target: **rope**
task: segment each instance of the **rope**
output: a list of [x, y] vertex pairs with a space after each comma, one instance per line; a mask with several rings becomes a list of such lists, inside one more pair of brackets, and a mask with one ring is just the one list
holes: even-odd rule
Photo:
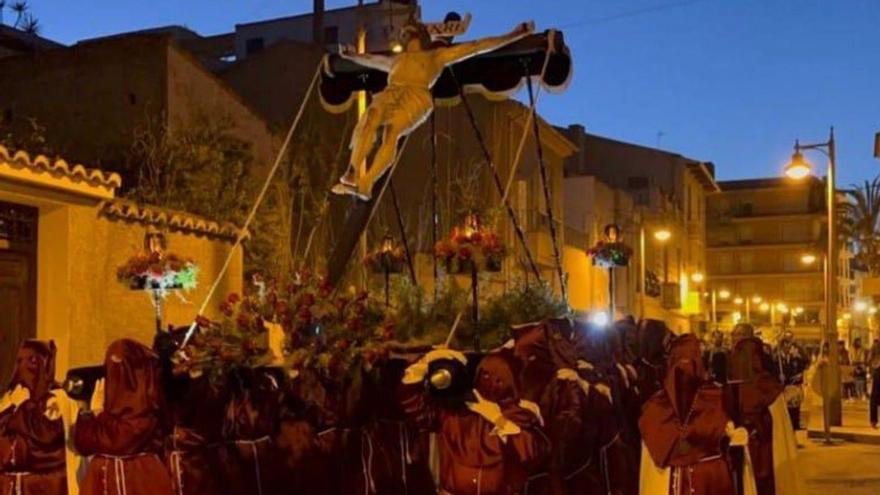
[[464, 89], [450, 67], [449, 70], [461, 96], [462, 102], [487, 164], [492, 172], [494, 183], [513, 225], [516, 235], [524, 250], [530, 268], [536, 277], [538, 281], [542, 280], [541, 276], [530, 250], [523, 231], [520, 225], [513, 207], [505, 196], [504, 191], [498, 171], [492, 159], [484, 140], [471, 107], [465, 94]]
[[[557, 274], [559, 281], [562, 300], [567, 304], [568, 300], [566, 279], [563, 269], [556, 226], [553, 211], [552, 198], [547, 177], [546, 167], [540, 135], [540, 128], [537, 118], [532, 118], [532, 124], [536, 142], [536, 148], [544, 199], [549, 225], [549, 229], [552, 241]], [[529, 98], [534, 114], [535, 102], [535, 98], [532, 81], [526, 65], [525, 69]], [[548, 46], [545, 60], [549, 60], [550, 47]]]
[[389, 188], [391, 195], [393, 207], [395, 211], [397, 223], [399, 228], [410, 275], [413, 284], [418, 285], [416, 274], [404, 224], [395, 188], [391, 177], [389, 177]]
[[[504, 199], [508, 197], [511, 186], [515, 177], [528, 134], [528, 130], [532, 122], [536, 115], [536, 108], [537, 102], [540, 92], [536, 90], [534, 99], [531, 103], [530, 110], [526, 120], [516, 153], [513, 160], [509, 177], [505, 188]], [[550, 56], [550, 48], [552, 44], [548, 43], [548, 48], [545, 56], [540, 75], [540, 79], [543, 80], [549, 64]]]
[[[431, 214], [432, 236], [432, 249], [437, 245], [438, 239], [438, 230], [439, 218], [437, 208], [437, 151], [436, 147], [437, 143], [436, 126], [436, 111], [432, 111], [430, 119], [431, 139]], [[436, 256], [432, 256], [433, 264], [433, 290], [434, 300], [436, 301], [438, 294], [438, 261]]]
[[[302, 117], [304, 110], [318, 79], [321, 69], [320, 63], [316, 69], [304, 98], [277, 154], [274, 162], [257, 198], [248, 215], [244, 224], [236, 237], [236, 240], [202, 303], [198, 309], [197, 317], [204, 312], [226, 273], [235, 254], [236, 248], [240, 246], [250, 225], [253, 221], [262, 202], [281, 163], [295, 131]], [[192, 336], [197, 326], [195, 318], [180, 346], [185, 347]]]

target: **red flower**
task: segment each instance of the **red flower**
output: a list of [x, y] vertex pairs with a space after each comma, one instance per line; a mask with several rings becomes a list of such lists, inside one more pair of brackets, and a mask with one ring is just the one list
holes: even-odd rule
[[195, 320], [198, 327], [206, 328], [211, 325], [211, 321], [207, 318], [201, 315], [198, 315]]
[[156, 263], [156, 264], [151, 264], [149, 270], [152, 275], [159, 277], [163, 276], [165, 273], [164, 267], [160, 264]]
[[241, 299], [240, 295], [236, 293], [229, 293], [227, 297], [227, 302], [230, 304], [234, 304], [238, 303]]
[[314, 305], [316, 300], [314, 296], [310, 293], [304, 293], [298, 298], [297, 302], [299, 306], [306, 306], [306, 307]]
[[219, 308], [222, 313], [226, 316], [231, 317], [233, 313], [233, 309], [231, 305], [227, 302], [224, 302], [220, 304]]
[[304, 307], [298, 312], [297, 316], [300, 320], [304, 321], [308, 321], [312, 318], [312, 314], [310, 310], [306, 307]]
[[470, 240], [473, 243], [480, 243], [483, 239], [483, 235], [481, 232], [477, 231], [478, 232], [475, 232], [471, 235]]
[[458, 257], [463, 260], [469, 260], [471, 259], [473, 254], [471, 249], [467, 247], [461, 247], [458, 251]]

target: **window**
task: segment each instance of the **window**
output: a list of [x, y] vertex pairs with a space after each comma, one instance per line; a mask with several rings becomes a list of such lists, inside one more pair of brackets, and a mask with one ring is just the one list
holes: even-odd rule
[[248, 55], [256, 53], [260, 51], [264, 48], [264, 39], [261, 37], [257, 38], [253, 38], [246, 40], [246, 52]]
[[337, 26], [328, 26], [324, 28], [323, 39], [325, 44], [339, 44], [339, 34]]

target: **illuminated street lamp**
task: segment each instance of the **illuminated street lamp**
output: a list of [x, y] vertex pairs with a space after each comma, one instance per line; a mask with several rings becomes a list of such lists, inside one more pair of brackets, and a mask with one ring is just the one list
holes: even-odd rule
[[756, 295], [752, 297], [751, 301], [755, 304], [761, 304], [763, 300], [763, 298], [757, 295]]
[[811, 265], [815, 263], [817, 259], [816, 255], [815, 255], [811, 253], [806, 253], [801, 256], [801, 262], [806, 265]]
[[655, 231], [653, 235], [655, 239], [661, 242], [665, 242], [669, 240], [672, 235], [670, 230], [662, 228]]
[[770, 304], [766, 302], [760, 304], [759, 308], [761, 312], [765, 312], [769, 311], [770, 307]]
[[[827, 241], [827, 248], [825, 254], [824, 286], [825, 292], [825, 329], [822, 342], [829, 345], [837, 341], [836, 312], [837, 291], [836, 276], [836, 227], [835, 223], [836, 213], [836, 161], [834, 128], [831, 127], [828, 142], [802, 145], [796, 140], [791, 161], [784, 167], [784, 175], [793, 180], [802, 180], [811, 175], [812, 166], [804, 157], [802, 152], [806, 150], [817, 150], [825, 154], [829, 159], [827, 168], [826, 187], [827, 227], [825, 234]], [[829, 352], [827, 370], [823, 395], [827, 414], [823, 414], [825, 421], [826, 442], [830, 441], [830, 426], [840, 426], [842, 422], [842, 406], [841, 401], [839, 356], [837, 352]]]
[[718, 297], [723, 300], [727, 300], [731, 295], [730, 291], [726, 289], [721, 289], [718, 293]]
[[699, 272], [696, 272], [691, 275], [691, 280], [694, 282], [698, 284], [704, 281], [704, 277], [703, 273]]
[[862, 301], [858, 301], [854, 303], [854, 310], [859, 313], [863, 313], [868, 310], [868, 305], [866, 302]]
[[733, 301], [735, 305], [742, 305], [744, 301], [742, 297], [737, 296]]

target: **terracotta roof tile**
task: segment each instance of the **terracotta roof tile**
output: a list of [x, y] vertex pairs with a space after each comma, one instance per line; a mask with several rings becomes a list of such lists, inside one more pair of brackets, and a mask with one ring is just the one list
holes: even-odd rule
[[[227, 222], [221, 223], [183, 212], [142, 205], [127, 200], [111, 200], [102, 202], [99, 208], [102, 215], [106, 217], [139, 222], [146, 224], [164, 227], [183, 232], [199, 234], [234, 241], [242, 231], [238, 226]], [[245, 237], [249, 237], [249, 233], [245, 232]]]
[[91, 169], [79, 164], [72, 165], [60, 158], [50, 158], [44, 155], [38, 155], [31, 157], [27, 152], [20, 150], [14, 153], [0, 144], [0, 162], [4, 162], [14, 167], [25, 168], [38, 172], [50, 174], [56, 176], [63, 176], [78, 182], [85, 182], [91, 186], [102, 187], [115, 190], [121, 186], [121, 178], [118, 174], [97, 169]]

